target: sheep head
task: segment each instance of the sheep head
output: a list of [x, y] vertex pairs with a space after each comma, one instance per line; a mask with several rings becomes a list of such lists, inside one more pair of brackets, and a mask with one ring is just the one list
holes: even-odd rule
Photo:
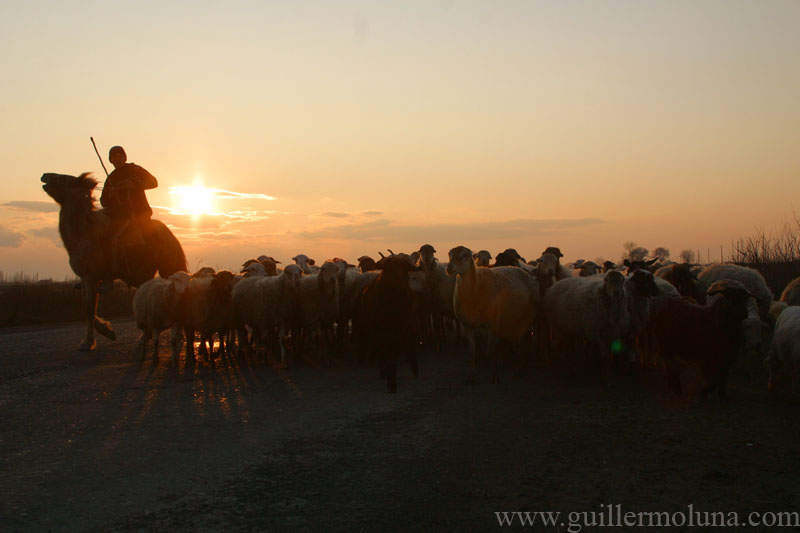
[[434, 267], [437, 260], [435, 256], [436, 250], [432, 245], [428, 244], [423, 244], [418, 251], [420, 266], [424, 269], [428, 270]]
[[580, 271], [580, 277], [587, 277], [592, 276], [600, 272], [600, 267], [596, 263], [592, 261], [584, 261], [578, 268]]
[[696, 274], [691, 271], [690, 264], [673, 264], [663, 278], [671, 283], [678, 291], [683, 296], [692, 297], [699, 302], [703, 299], [699, 297], [696, 284], [697, 280]]
[[277, 276], [277, 263], [272, 259], [268, 257], [262, 260], [259, 260], [259, 262], [264, 268], [267, 276], [274, 277], [272, 276]]
[[367, 256], [362, 256], [358, 258], [358, 265], [362, 273], [370, 271], [376, 270], [376, 262], [371, 257]]
[[259, 257], [258, 255], [257, 261], [262, 262], [267, 260], [272, 262], [276, 264], [281, 264], [281, 262], [275, 259], [271, 256], [264, 255], [260, 255]]
[[552, 247], [547, 247], [542, 254], [550, 254], [554, 256], [559, 259], [564, 256], [563, 255], [558, 247], [554, 247], [550, 246]]
[[398, 254], [385, 259], [381, 273], [378, 279], [383, 283], [387, 283], [398, 286], [408, 287], [409, 277], [409, 273], [414, 270], [414, 266], [407, 254]]
[[338, 284], [338, 278], [339, 268], [333, 261], [325, 261], [322, 266], [318, 274], [317, 274], [320, 285], [329, 286]]
[[312, 274], [310, 267], [315, 265], [314, 259], [310, 258], [304, 254], [299, 254], [291, 258], [302, 269], [305, 274]]
[[300, 286], [300, 281], [303, 275], [302, 269], [297, 265], [287, 265], [283, 272], [283, 275], [289, 283], [292, 286], [296, 288]]
[[463, 275], [476, 268], [472, 256], [472, 252], [470, 249], [463, 246], [458, 246], [453, 248], [448, 252], [449, 262], [445, 271], [450, 275], [457, 274]]
[[712, 284], [707, 291], [707, 296], [712, 298], [718, 295], [722, 295], [722, 297], [714, 300], [711, 305], [721, 305], [726, 316], [735, 321], [741, 321], [748, 317], [748, 310], [747, 308], [749, 300], [755, 297], [745, 287], [741, 282], [734, 280], [720, 280]]
[[489, 267], [492, 257], [490, 252], [486, 250], [481, 250], [473, 255], [473, 259], [475, 260], [476, 266], [483, 267]]
[[215, 269], [211, 267], [203, 267], [190, 276], [193, 278], [204, 278], [213, 277], [215, 274]]
[[266, 276], [266, 271], [263, 265], [257, 261], [249, 264], [241, 270], [241, 273], [244, 274], [244, 277]]
[[630, 276], [626, 283], [630, 283], [635, 294], [641, 297], [657, 296], [660, 292], [655, 283], [653, 274], [646, 270], [635, 270]]
[[190, 276], [187, 272], [179, 271], [172, 274], [167, 278], [174, 288], [177, 294], [184, 294], [189, 284]]

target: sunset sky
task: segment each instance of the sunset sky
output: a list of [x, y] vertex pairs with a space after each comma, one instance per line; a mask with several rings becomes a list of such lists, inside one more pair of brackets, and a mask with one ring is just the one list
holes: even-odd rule
[[[52, 2], [33, 1], [0, 3], [0, 155], [4, 175], [0, 187], [0, 271], [63, 278], [71, 273], [58, 237], [56, 204], [41, 190], [42, 172], [105, 175], [88, 138], [94, 136], [108, 169], [107, 148], [117, 144], [158, 178], [160, 187], [147, 193], [156, 217], [168, 223], [184, 245], [191, 270], [203, 265], [234, 269], [248, 258], [267, 253], [285, 262], [299, 252], [315, 258], [377, 256], [378, 250], [411, 251], [432, 243], [442, 261], [456, 244], [496, 252], [512, 246], [532, 260], [548, 246], [560, 246], [567, 260], [605, 258], [619, 261], [624, 241], [634, 241], [647, 248], [668, 247], [676, 259], [682, 249], [710, 250], [714, 259], [737, 237], [778, 226], [800, 209], [800, 1], [782, 1], [408, 1]], [[187, 186], [211, 189], [187, 202]]]

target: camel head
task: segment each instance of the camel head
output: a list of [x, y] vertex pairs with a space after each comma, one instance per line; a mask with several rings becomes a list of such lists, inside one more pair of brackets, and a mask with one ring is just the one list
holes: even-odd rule
[[52, 173], [46, 173], [42, 175], [41, 180], [44, 184], [42, 187], [46, 193], [61, 205], [72, 202], [85, 203], [87, 201], [90, 207], [94, 205], [94, 200], [92, 196], [93, 191], [97, 185], [97, 181], [91, 177], [91, 173], [84, 173], [77, 177], [62, 174]]

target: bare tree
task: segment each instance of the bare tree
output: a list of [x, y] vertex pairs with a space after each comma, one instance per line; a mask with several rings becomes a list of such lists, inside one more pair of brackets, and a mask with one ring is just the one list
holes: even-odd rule
[[636, 261], [643, 260], [648, 256], [649, 252], [646, 248], [640, 246], [633, 241], [629, 241], [622, 244], [625, 251], [622, 257], [623, 260], [627, 259], [632, 261]]
[[662, 262], [670, 258], [670, 252], [668, 248], [662, 247], [656, 247], [653, 253], [653, 256], [658, 258]]
[[753, 235], [739, 238], [732, 246], [732, 261], [739, 263], [754, 264], [788, 262], [800, 260], [800, 217], [794, 214], [793, 219], [784, 222], [782, 226], [777, 229], [767, 232], [763, 227], [758, 227]]
[[695, 263], [695, 254], [693, 250], [689, 249], [683, 249], [680, 254], [680, 258], [683, 263]]

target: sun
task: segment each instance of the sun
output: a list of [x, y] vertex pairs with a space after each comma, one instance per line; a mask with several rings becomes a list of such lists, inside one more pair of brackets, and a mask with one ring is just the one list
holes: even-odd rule
[[173, 206], [175, 211], [194, 216], [213, 213], [215, 208], [214, 201], [214, 190], [207, 188], [196, 181], [192, 186], [178, 186], [170, 188], [169, 193], [173, 195]]

